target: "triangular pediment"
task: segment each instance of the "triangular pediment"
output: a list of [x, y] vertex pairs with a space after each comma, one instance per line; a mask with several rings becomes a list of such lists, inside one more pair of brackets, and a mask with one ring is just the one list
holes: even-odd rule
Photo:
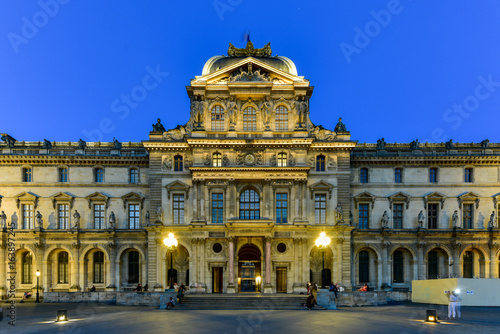
[[88, 200], [88, 205], [91, 209], [93, 201], [94, 202], [103, 202], [106, 204], [106, 208], [108, 207], [109, 199], [110, 197], [104, 194], [99, 192], [95, 192], [95, 193], [89, 195], [85, 198]]
[[370, 193], [365, 191], [353, 197], [355, 204], [356, 205], [361, 202], [370, 202], [372, 208], [374, 207], [374, 203], [376, 198], [376, 196]]
[[180, 181], [175, 181], [166, 185], [165, 187], [167, 190], [167, 195], [169, 200], [170, 198], [170, 193], [173, 191], [180, 191], [185, 192], [186, 196], [186, 199], [188, 199], [188, 197], [190, 186]]
[[37, 207], [39, 196], [31, 192], [23, 192], [16, 195], [14, 196], [18, 208], [20, 207], [20, 203], [23, 202], [31, 202], [33, 203], [35, 208]]
[[498, 203], [500, 199], [500, 193], [498, 193], [492, 196], [493, 200], [493, 205], [496, 210], [496, 208]]
[[473, 192], [466, 192], [457, 196], [458, 203], [460, 208], [462, 208], [462, 204], [465, 202], [467, 202], [471, 203], [471, 202], [475, 203], [476, 207], [476, 210], [479, 206], [480, 200], [480, 196], [477, 194]]
[[322, 180], [322, 181], [317, 182], [309, 186], [311, 194], [311, 199], [313, 198], [314, 194], [314, 192], [321, 191], [327, 191], [329, 194], [329, 199], [331, 199], [332, 190], [334, 187], [334, 185], [325, 181]]
[[53, 205], [54, 210], [56, 207], [57, 202], [69, 202], [71, 207], [72, 207], [73, 203], [75, 197], [72, 195], [68, 193], [64, 192], [60, 192], [50, 197], [50, 200], [51, 198]]
[[440, 202], [441, 204], [441, 208], [444, 208], [444, 204], [446, 197], [444, 194], [437, 192], [432, 192], [425, 195], [424, 196], [424, 206], [427, 207], [427, 203], [430, 202]]
[[407, 210], [409, 208], [409, 204], [411, 197], [411, 196], [403, 192], [398, 192], [394, 194], [393, 194], [388, 197], [391, 208], [394, 202], [404, 202], [406, 205]]
[[123, 201], [124, 209], [126, 209], [126, 207], [127, 203], [132, 202], [140, 203], [142, 207], [142, 205], [145, 198], [145, 197], [141, 195], [134, 192], [130, 192], [121, 197]]

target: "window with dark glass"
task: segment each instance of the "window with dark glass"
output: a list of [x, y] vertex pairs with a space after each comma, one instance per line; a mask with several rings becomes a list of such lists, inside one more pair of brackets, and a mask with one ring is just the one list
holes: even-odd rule
[[183, 157], [179, 155], [176, 155], [174, 158], [174, 171], [183, 171]]
[[252, 106], [245, 108], [243, 112], [243, 130], [246, 131], [256, 131], [256, 111]]
[[184, 222], [184, 195], [182, 194], [174, 194], [173, 197], [173, 223], [176, 224], [183, 224]]
[[403, 204], [393, 204], [393, 225], [395, 229], [402, 229], [403, 227]]
[[34, 212], [33, 207], [35, 207], [31, 204], [23, 204], [22, 207], [23, 227], [23, 229], [33, 229], [34, 227]]
[[321, 155], [318, 155], [316, 158], [316, 171], [325, 171], [325, 156]]
[[359, 254], [359, 282], [361, 283], [365, 283], [369, 282], [369, 255], [368, 251], [361, 251]]
[[22, 261], [22, 270], [21, 277], [22, 275], [21, 282], [23, 284], [31, 284], [32, 282], [32, 257], [31, 253], [27, 252], [22, 255], [21, 263]]
[[359, 176], [360, 178], [360, 183], [368, 183], [368, 169], [366, 168], [362, 168], [361, 167]]
[[438, 225], [438, 204], [433, 203], [429, 203], [427, 206], [428, 228], [431, 229], [437, 229]]
[[402, 251], [395, 251], [393, 254], [393, 281], [396, 283], [403, 283], [404, 281], [404, 256]]
[[212, 131], [224, 131], [224, 112], [221, 106], [217, 105], [212, 108], [211, 117], [211, 125]]
[[368, 229], [369, 227], [369, 205], [367, 204], [359, 204], [358, 211], [358, 216], [359, 222], [358, 227], [361, 229]]
[[463, 228], [466, 229], [472, 229], [473, 227], [473, 204], [464, 204], [463, 207]]
[[100, 168], [96, 168], [94, 171], [94, 181], [97, 183], [102, 183], [104, 178], [104, 169]]
[[212, 223], [222, 224], [224, 215], [223, 214], [224, 209], [223, 204], [223, 193], [212, 193]]
[[464, 182], [468, 183], [472, 183], [473, 181], [473, 169], [471, 168], [465, 168], [464, 175]]
[[285, 106], [281, 105], [276, 108], [275, 119], [275, 131], [288, 131], [288, 110]]
[[104, 283], [104, 254], [102, 251], [98, 251], [93, 253], [93, 283]]
[[30, 168], [23, 168], [23, 182], [32, 182], [32, 169]]
[[69, 227], [69, 205], [67, 204], [60, 204], [57, 206], [58, 210], [58, 223], [59, 229], [68, 229]]
[[430, 168], [429, 171], [429, 182], [433, 183], [437, 183], [438, 181], [438, 169], [436, 168]]
[[65, 183], [68, 182], [68, 169], [66, 168], [59, 168], [59, 182]]
[[427, 264], [428, 270], [428, 279], [437, 279], [438, 277], [438, 255], [437, 251], [430, 251], [428, 254], [428, 266]]
[[222, 154], [220, 153], [214, 153], [212, 156], [212, 163], [213, 167], [221, 167], [222, 165]]
[[464, 251], [463, 262], [463, 278], [473, 278], [473, 252], [471, 251], [466, 251], [465, 253]]
[[128, 283], [139, 283], [139, 272], [140, 268], [139, 257], [139, 253], [136, 251], [130, 251], [128, 255]]
[[260, 219], [260, 199], [259, 194], [255, 190], [251, 189], [246, 189], [241, 193], [240, 198], [240, 216], [239, 214], [240, 219]]
[[95, 209], [93, 211], [94, 215], [94, 228], [97, 229], [102, 229], [105, 227], [105, 223], [104, 218], [105, 217], [104, 204], [94, 204], [93, 208]]
[[58, 283], [62, 283], [64, 284], [69, 282], [68, 278], [69, 274], [68, 269], [69, 260], [67, 252], [60, 252], [58, 255]]
[[277, 193], [276, 196], [276, 222], [279, 223], [287, 223], [287, 218], [288, 202], [287, 198], [288, 194], [286, 193]]
[[128, 208], [129, 208], [128, 212], [129, 228], [132, 229], [139, 229], [140, 227], [140, 205], [138, 204], [129, 204]]
[[394, 173], [395, 183], [402, 183], [402, 175], [403, 171], [402, 168], [396, 168]]
[[139, 170], [137, 169], [130, 169], [129, 180], [129, 182], [135, 184], [135, 183], [139, 183]]
[[278, 153], [278, 158], [277, 163], [278, 167], [286, 167], [287, 165], [287, 154], [285, 153]]
[[324, 194], [316, 194], [315, 197], [315, 223], [318, 224], [325, 224], [326, 222], [326, 195]]

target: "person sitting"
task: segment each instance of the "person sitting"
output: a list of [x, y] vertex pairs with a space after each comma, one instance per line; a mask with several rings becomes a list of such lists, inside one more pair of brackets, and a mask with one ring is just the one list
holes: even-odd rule
[[32, 295], [30, 292], [26, 291], [23, 296], [22, 300], [26, 300], [30, 298]]
[[316, 303], [316, 302], [315, 298], [311, 295], [309, 295], [308, 299], [307, 297], [306, 306], [308, 310], [311, 310], [313, 308]]
[[90, 292], [96, 292], [96, 288], [94, 285], [90, 288]]
[[138, 285], [135, 291], [138, 292], [142, 292], [142, 288], [141, 284], [138, 284]]
[[175, 303], [172, 296], [171, 298], [170, 296], [170, 299], [167, 304], [166, 308], [167, 310], [172, 308], [175, 307]]
[[143, 289], [144, 292], [147, 292], [148, 290], [148, 284], [146, 284]]
[[357, 290], [360, 291], [369, 291], [369, 288], [366, 282], [364, 285], [364, 286]]
[[338, 289], [336, 284], [332, 283], [330, 286], [330, 291], [333, 292], [334, 292], [335, 296], [336, 299], [338, 296]]

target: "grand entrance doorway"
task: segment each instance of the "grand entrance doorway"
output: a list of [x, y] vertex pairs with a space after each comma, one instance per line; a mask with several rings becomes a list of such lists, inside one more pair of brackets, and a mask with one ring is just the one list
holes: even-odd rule
[[277, 293], [286, 293], [287, 291], [287, 268], [285, 267], [277, 267], [276, 270], [276, 289]]
[[240, 292], [260, 292], [261, 272], [261, 253], [258, 247], [252, 244], [249, 244], [242, 246], [238, 253], [238, 283]]
[[222, 293], [223, 291], [223, 268], [221, 267], [213, 267], [212, 270], [212, 280], [213, 284], [212, 289], [213, 293]]

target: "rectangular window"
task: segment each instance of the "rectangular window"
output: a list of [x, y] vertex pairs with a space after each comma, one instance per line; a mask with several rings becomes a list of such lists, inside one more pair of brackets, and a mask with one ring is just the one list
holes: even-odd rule
[[139, 204], [129, 204], [129, 209], [128, 213], [129, 213], [128, 217], [129, 221], [129, 228], [132, 229], [139, 229], [140, 227], [140, 208]]
[[221, 193], [213, 193], [212, 196], [212, 223], [222, 224], [223, 222], [223, 194]]
[[430, 168], [429, 171], [429, 182], [433, 183], [437, 183], [438, 181], [438, 169], [436, 168]]
[[94, 253], [93, 260], [93, 266], [94, 272], [93, 279], [93, 283], [104, 283], [104, 253], [100, 251]]
[[221, 106], [217, 105], [213, 107], [211, 114], [211, 125], [212, 131], [224, 131], [224, 112]]
[[59, 171], [59, 182], [65, 183], [68, 182], [68, 169], [66, 168], [60, 168]]
[[473, 204], [464, 204], [463, 207], [463, 228], [466, 229], [471, 229], [474, 227], [473, 220]]
[[94, 204], [93, 208], [95, 209], [93, 210], [94, 216], [94, 228], [97, 229], [103, 229], [105, 225], [104, 216], [105, 211], [104, 210], [104, 204]]
[[321, 155], [320, 155], [316, 157], [316, 171], [325, 171], [325, 156]]
[[67, 284], [68, 282], [68, 253], [66, 252], [61, 252], [58, 256], [58, 283]]
[[359, 204], [358, 210], [359, 228], [362, 229], [368, 229], [369, 227], [369, 204]]
[[324, 194], [316, 194], [315, 197], [315, 220], [316, 224], [325, 224], [326, 222], [326, 195]]
[[395, 180], [395, 183], [402, 183], [402, 172], [403, 172], [401, 168], [397, 168], [396, 167], [394, 176]]
[[362, 168], [361, 167], [359, 176], [360, 178], [360, 183], [368, 183], [368, 169], [366, 168]]
[[246, 107], [243, 113], [243, 130], [246, 131], [256, 131], [256, 110], [252, 107]]
[[287, 223], [287, 217], [288, 203], [287, 198], [288, 194], [286, 193], [280, 193], [276, 194], [276, 222], [279, 223]]
[[438, 269], [439, 269], [438, 262], [438, 255], [437, 251], [430, 251], [428, 254], [428, 279], [437, 279], [439, 274]]
[[69, 227], [69, 205], [67, 204], [59, 204], [58, 207], [58, 223], [59, 229], [68, 229]]
[[393, 204], [393, 225], [395, 229], [402, 229], [403, 227], [403, 204]]
[[23, 168], [23, 182], [32, 182], [32, 169], [30, 168]]
[[34, 216], [33, 205], [31, 204], [23, 204], [22, 207], [23, 225], [22, 229], [33, 229], [34, 227]]
[[438, 225], [438, 204], [432, 204], [432, 203], [427, 205], [428, 229], [437, 229]]
[[473, 278], [473, 252], [471, 251], [466, 251], [465, 253], [464, 251], [463, 262], [463, 278]]
[[98, 168], [94, 170], [94, 178], [96, 183], [101, 183], [103, 182], [104, 174], [104, 170], [102, 168]]
[[173, 223], [176, 224], [180, 224], [184, 223], [184, 195], [182, 194], [176, 194], [178, 195], [173, 195]]
[[464, 172], [464, 182], [468, 183], [472, 183], [473, 181], [473, 169], [471, 168], [466, 168]]
[[130, 183], [136, 184], [134, 183], [139, 183], [139, 170], [135, 169], [131, 169], [130, 172]]
[[399, 251], [395, 251], [393, 254], [393, 273], [394, 277], [393, 278], [395, 283], [403, 283], [404, 281], [404, 257], [403, 252]]

